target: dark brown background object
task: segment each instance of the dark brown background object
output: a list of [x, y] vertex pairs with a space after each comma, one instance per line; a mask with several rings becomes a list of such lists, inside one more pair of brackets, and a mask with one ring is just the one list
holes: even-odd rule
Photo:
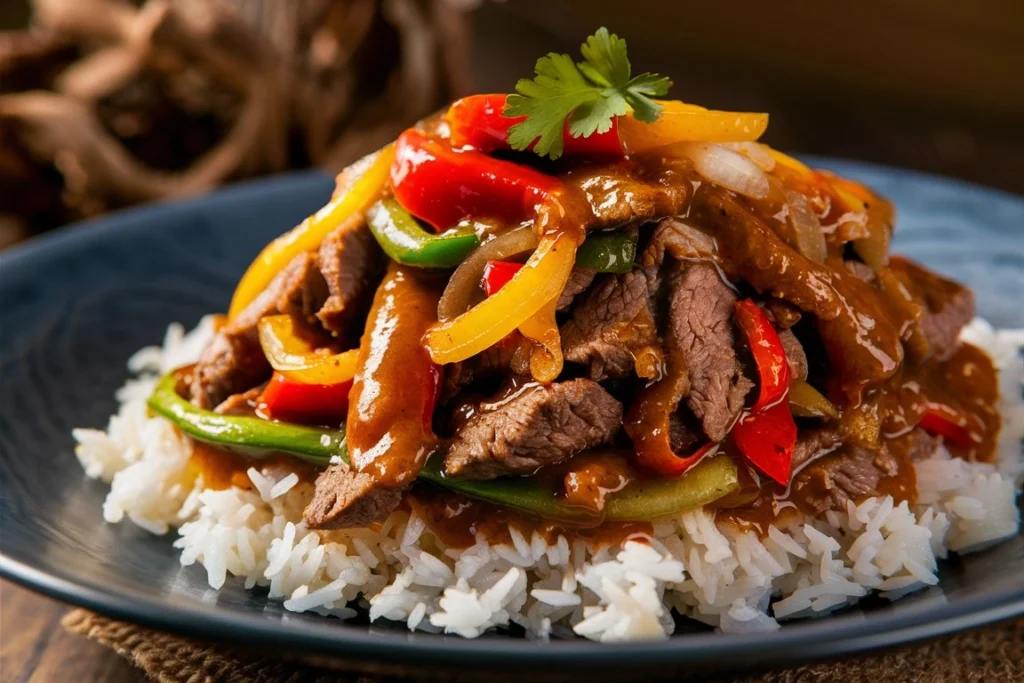
[[234, 180], [309, 166], [337, 170], [393, 139], [402, 128], [469, 90], [466, 20], [453, 3], [424, 0], [150, 0], [134, 5], [123, 0], [34, 0], [30, 29], [0, 33], [0, 227], [0, 245], [31, 233], [128, 205], [191, 195]]
[[956, 177], [1024, 194], [1024, 3], [1019, 0], [864, 0], [854, 3], [807, 0], [710, 2], [691, 0], [515, 0], [499, 5], [483, 5], [475, 16], [475, 87], [484, 89], [509, 88], [517, 78], [529, 75], [537, 55], [552, 49], [576, 52], [579, 42], [598, 25], [604, 24], [627, 39], [633, 69], [656, 71], [671, 76], [675, 84], [669, 96], [715, 108], [766, 111], [772, 115], [764, 141], [787, 152], [830, 155], [912, 168]]
[[867, 0], [857, 3], [660, 0], [292, 0], [6, 0], [0, 4], [0, 27], [18, 29], [36, 7], [33, 32], [0, 32], [0, 246], [66, 222], [130, 204], [203, 191], [224, 182], [315, 164], [334, 170], [388, 140], [405, 125], [465, 91], [508, 91], [518, 77], [529, 76], [536, 56], [551, 49], [574, 52], [584, 36], [603, 23], [627, 38], [635, 67], [670, 74], [676, 83], [672, 96], [721, 108], [771, 111], [768, 142], [789, 152], [843, 156], [950, 175], [1021, 193], [1024, 188], [1024, 4], [1016, 0]]

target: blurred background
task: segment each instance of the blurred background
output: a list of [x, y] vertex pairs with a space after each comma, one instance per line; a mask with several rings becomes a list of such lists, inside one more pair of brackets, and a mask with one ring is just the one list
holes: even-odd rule
[[769, 111], [772, 121], [764, 141], [791, 153], [832, 155], [918, 169], [1024, 193], [1024, 0], [862, 0], [856, 4], [800, 0], [705, 2], [677, 0], [141, 0], [0, 0], [0, 248], [66, 223], [131, 205], [200, 193], [229, 182], [313, 166], [335, 171], [394, 137], [404, 127], [466, 92], [510, 91], [518, 78], [531, 76], [535, 58], [551, 50], [577, 54], [580, 41], [601, 24], [628, 40], [634, 69], [669, 74], [676, 84], [670, 96], [714, 108]]

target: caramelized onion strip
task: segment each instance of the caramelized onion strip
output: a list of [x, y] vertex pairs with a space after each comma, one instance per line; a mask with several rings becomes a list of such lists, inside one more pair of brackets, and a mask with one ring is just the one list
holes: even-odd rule
[[452, 319], [464, 313], [472, 302], [474, 294], [479, 290], [483, 271], [488, 262], [506, 260], [534, 249], [537, 245], [537, 237], [531, 225], [525, 225], [509, 231], [485, 243], [469, 254], [453, 273], [438, 305], [438, 320], [442, 322]]

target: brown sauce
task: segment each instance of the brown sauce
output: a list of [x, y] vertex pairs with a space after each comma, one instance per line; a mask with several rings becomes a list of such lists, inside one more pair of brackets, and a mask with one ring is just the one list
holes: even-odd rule
[[[970, 460], [991, 461], [995, 456], [1001, 421], [996, 405], [998, 398], [998, 384], [996, 372], [989, 357], [977, 347], [964, 343], [945, 362], [929, 361], [922, 364], [907, 363], [893, 380], [871, 397], [866, 406], [874, 405], [881, 418], [881, 434], [878, 443], [884, 451], [874, 462], [880, 477], [873, 489], [858, 498], [855, 502], [877, 495], [891, 495], [896, 502], [915, 502], [917, 497], [916, 473], [913, 466], [912, 431], [923, 415], [928, 401], [939, 401], [968, 416], [980, 439], [966, 448], [946, 440], [945, 445], [954, 456]], [[740, 491], [715, 503], [716, 519], [765, 534], [769, 524], [783, 523], [801, 515], [816, 515], [820, 508], [816, 502], [828, 497], [831, 483], [825, 476], [805, 476], [795, 473], [792, 485], [787, 489], [762, 480], [747, 467], [740, 465], [741, 481]], [[810, 467], [825, 467], [831, 461], [850, 457], [846, 449], [841, 449], [810, 463]]]
[[612, 451], [596, 450], [582, 453], [555, 465], [544, 468], [535, 475], [543, 487], [552, 490], [565, 504], [586, 512], [599, 521], [609, 498], [639, 477], [628, 456], [623, 453]]
[[461, 496], [430, 485], [417, 485], [406, 495], [409, 504], [446, 546], [453, 548], [471, 547], [479, 536], [494, 544], [512, 544], [510, 528], [517, 529], [529, 542], [535, 531], [550, 544], [556, 543], [559, 535], [564, 535], [570, 543], [579, 538], [594, 547], [619, 545], [630, 539], [653, 535], [653, 525], [643, 522], [606, 522], [596, 526], [576, 525], [568, 523], [542, 519], [519, 512]]
[[892, 465], [886, 470], [881, 470], [882, 474], [876, 487], [877, 495], [891, 495], [897, 504], [904, 501], [913, 504], [917, 499], [917, 488], [916, 471], [913, 465], [911, 445], [913, 440], [911, 433], [907, 432], [901, 436], [885, 440], [885, 446]]
[[934, 372], [922, 374], [923, 393], [931, 400], [945, 404], [966, 415], [981, 439], [968, 447], [961, 447], [956, 444], [947, 442], [946, 446], [954, 456], [974, 461], [992, 462], [995, 458], [998, 437], [1001, 426], [1001, 417], [997, 407], [999, 395], [998, 377], [990, 357], [982, 350], [968, 343], [962, 343], [950, 359], [934, 368]]
[[353, 383], [346, 427], [350, 461], [357, 470], [368, 473], [384, 487], [399, 488], [414, 480], [438, 444], [430, 426], [441, 375], [421, 340], [428, 327], [435, 323], [441, 283], [392, 262], [373, 302], [359, 353], [359, 368]]
[[919, 423], [928, 409], [929, 402], [938, 403], [948, 407], [964, 417], [964, 424], [979, 438], [967, 447], [947, 440], [945, 445], [955, 455], [968, 460], [991, 461], [995, 455], [1001, 420], [996, 404], [998, 400], [998, 377], [991, 360], [985, 352], [968, 343], [962, 343], [947, 361], [928, 360], [920, 364], [906, 363], [896, 377], [876, 394], [882, 418], [882, 436], [890, 438], [902, 435]]
[[283, 454], [272, 455], [264, 458], [249, 458], [234, 452], [192, 439], [192, 450], [189, 466], [193, 473], [202, 476], [205, 486], [212, 489], [221, 490], [233, 487], [244, 489], [253, 488], [247, 472], [252, 467], [265, 474], [283, 475], [289, 473], [296, 473], [301, 481], [314, 482], [319, 470], [310, 464], [296, 458]]

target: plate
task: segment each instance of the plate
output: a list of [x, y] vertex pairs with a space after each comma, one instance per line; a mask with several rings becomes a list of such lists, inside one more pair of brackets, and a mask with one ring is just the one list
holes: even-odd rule
[[[127, 376], [125, 361], [137, 348], [160, 341], [171, 320], [193, 326], [204, 313], [226, 309], [235, 281], [263, 245], [320, 206], [329, 197], [333, 183], [325, 176], [309, 172], [236, 186], [199, 199], [132, 210], [69, 228], [0, 254], [0, 575], [56, 598], [118, 618], [179, 633], [224, 640], [289, 654], [340, 657], [347, 665], [376, 671], [428, 667], [510, 674], [529, 670], [536, 676], [572, 673], [591, 678], [665, 674], [793, 664], [896, 646], [1024, 614], [1024, 534], [987, 551], [942, 563], [941, 584], [893, 604], [877, 599], [825, 619], [787, 624], [777, 633], [742, 636], [690, 630], [662, 642], [607, 646], [579, 639], [544, 644], [496, 633], [471, 642], [458, 637], [406, 632], [402, 626], [336, 620], [291, 612], [232, 581], [219, 593], [207, 588], [202, 567], [180, 568], [170, 535], [156, 538], [130, 524], [106, 525], [100, 512], [107, 485], [86, 479], [74, 456], [70, 430], [76, 426], [102, 427], [116, 407], [113, 394]], [[975, 287], [979, 312], [998, 326], [1024, 326], [1024, 199], [996, 191], [912, 172], [828, 159], [809, 159], [811, 163], [866, 181], [896, 201], [899, 217], [895, 248]]]

